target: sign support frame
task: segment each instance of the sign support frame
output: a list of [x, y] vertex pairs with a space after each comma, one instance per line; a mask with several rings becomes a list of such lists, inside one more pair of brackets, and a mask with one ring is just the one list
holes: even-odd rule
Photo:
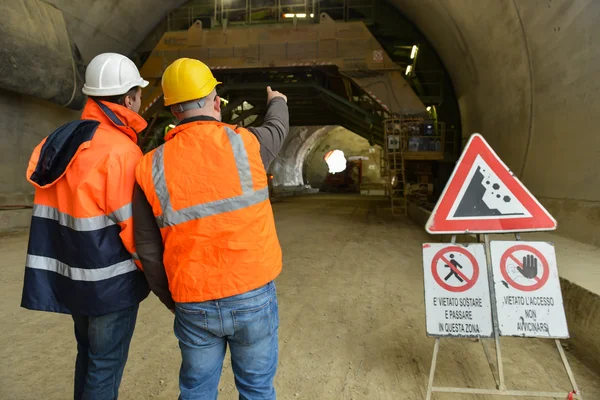
[[[436, 337], [434, 346], [429, 376], [426, 396], [426, 400], [431, 400], [434, 393], [450, 393], [490, 395], [520, 397], [536, 397], [557, 398], [572, 395], [569, 399], [576, 399], [583, 400], [582, 396], [569, 363], [566, 356], [559, 339], [554, 339], [556, 347], [562, 363], [571, 385], [572, 391], [567, 393], [561, 392], [510, 390], [506, 389], [504, 372], [501, 352], [498, 316], [497, 313], [494, 280], [490, 278], [489, 283], [490, 297], [492, 312], [492, 321], [496, 354], [496, 364], [492, 361], [487, 348], [482, 338], [479, 338], [493, 377], [496, 384], [496, 389], [434, 386], [435, 373], [437, 366], [437, 361], [440, 345], [440, 337]], [[484, 234], [484, 238], [488, 276], [493, 276], [491, 257], [490, 241], [489, 234]], [[456, 235], [452, 235], [451, 244], [456, 244]], [[521, 240], [520, 233], [515, 233], [515, 237], [517, 241]], [[480, 242], [480, 238], [477, 234], [477, 242]]]

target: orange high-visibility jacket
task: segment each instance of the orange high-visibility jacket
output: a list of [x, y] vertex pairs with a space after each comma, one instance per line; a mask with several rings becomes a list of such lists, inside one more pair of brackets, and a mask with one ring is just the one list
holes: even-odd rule
[[238, 295], [265, 285], [277, 277], [282, 269], [282, 254], [276, 232], [273, 214], [268, 195], [267, 177], [260, 155], [260, 146], [255, 136], [247, 130], [212, 121], [195, 121], [178, 126], [167, 134], [165, 144], [144, 156], [136, 170], [136, 179], [148, 199], [161, 232], [164, 245], [163, 260], [173, 300], [177, 302], [200, 302]]
[[23, 291], [22, 306], [30, 309], [84, 315], [101, 315], [121, 310], [137, 304], [148, 295], [149, 290], [143, 274], [134, 263], [135, 253], [132, 220], [132, 199], [135, 182], [135, 168], [143, 155], [137, 144], [137, 133], [146, 127], [146, 121], [137, 114], [120, 105], [88, 99], [80, 120], [65, 124], [41, 142], [33, 151], [27, 172], [27, 179], [36, 187]]

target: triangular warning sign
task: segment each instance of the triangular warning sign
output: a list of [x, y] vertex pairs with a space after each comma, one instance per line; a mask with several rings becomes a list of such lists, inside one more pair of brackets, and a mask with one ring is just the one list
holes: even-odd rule
[[557, 223], [549, 213], [513, 174], [493, 150], [480, 134], [473, 134], [463, 152], [451, 176], [426, 225], [426, 229], [429, 233], [442, 234], [509, 232], [544, 231], [556, 229]]

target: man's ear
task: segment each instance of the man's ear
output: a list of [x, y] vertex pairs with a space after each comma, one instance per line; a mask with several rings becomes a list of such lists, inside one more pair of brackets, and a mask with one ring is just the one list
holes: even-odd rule
[[129, 95], [125, 96], [125, 97], [123, 102], [125, 107], [129, 109], [132, 109], [134, 102], [134, 98], [131, 96]]
[[221, 98], [218, 96], [216, 96], [214, 102], [214, 110], [218, 113], [222, 112], [221, 111]]

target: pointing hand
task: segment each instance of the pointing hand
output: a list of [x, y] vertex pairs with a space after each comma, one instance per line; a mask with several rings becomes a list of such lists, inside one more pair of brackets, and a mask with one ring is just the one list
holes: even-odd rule
[[538, 262], [537, 258], [532, 255], [526, 255], [523, 259], [523, 267], [517, 267], [517, 270], [525, 277], [529, 279], [533, 279], [537, 276]]
[[287, 97], [281, 93], [277, 91], [273, 91], [269, 85], [267, 88], [267, 104], [268, 104], [274, 99], [279, 97], [284, 99], [284, 100], [287, 104]]

